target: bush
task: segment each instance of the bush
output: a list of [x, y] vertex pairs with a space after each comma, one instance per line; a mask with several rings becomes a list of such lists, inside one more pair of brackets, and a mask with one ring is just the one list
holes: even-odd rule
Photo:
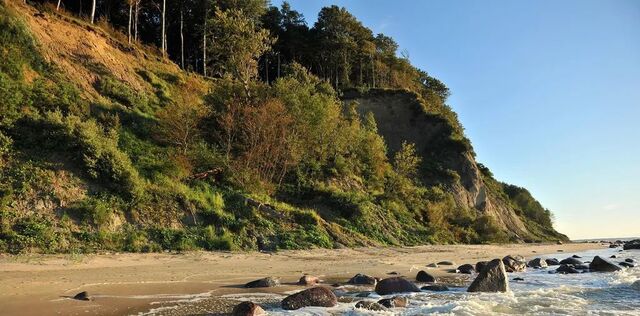
[[152, 113], [146, 94], [133, 90], [126, 84], [108, 75], [100, 78], [96, 83], [96, 89], [102, 94], [118, 102], [127, 107], [134, 108], [146, 113]]

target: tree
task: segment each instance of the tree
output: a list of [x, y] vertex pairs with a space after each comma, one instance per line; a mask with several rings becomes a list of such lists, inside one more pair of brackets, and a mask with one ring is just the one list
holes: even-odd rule
[[415, 144], [411, 143], [407, 143], [406, 141], [402, 143], [401, 149], [395, 153], [393, 163], [394, 169], [398, 174], [402, 176], [410, 179], [416, 176], [417, 171], [418, 167], [422, 160], [416, 153]]
[[91, 18], [91, 24], [95, 23], [94, 22], [96, 6], [96, 0], [94, 0], [92, 1]]
[[192, 100], [183, 100], [183, 102], [178, 102], [172, 103], [155, 114], [158, 121], [158, 131], [157, 135], [160, 140], [166, 143], [170, 144], [179, 148], [181, 154], [186, 155], [192, 144], [197, 140], [200, 135], [200, 131], [199, 126], [202, 121], [209, 113], [206, 107], [199, 102]]

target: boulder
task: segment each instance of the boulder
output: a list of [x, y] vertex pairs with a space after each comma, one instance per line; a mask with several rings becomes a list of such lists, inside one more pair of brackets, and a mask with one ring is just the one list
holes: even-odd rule
[[480, 261], [476, 263], [475, 269], [478, 273], [482, 271], [486, 266], [488, 262], [486, 261]]
[[419, 282], [432, 282], [430, 283], [436, 282], [436, 278], [430, 274], [422, 270], [418, 272], [416, 276], [416, 281]]
[[609, 248], [617, 248], [620, 246], [616, 244], [611, 244], [610, 243]]
[[617, 265], [609, 261], [598, 256], [595, 256], [591, 263], [590, 262], [589, 267], [592, 271], [601, 272], [612, 272], [621, 270], [620, 266]]
[[550, 259], [545, 259], [546, 264], [549, 266], [560, 265], [559, 261], [557, 260], [559, 259], [552, 258], [548, 258]]
[[72, 298], [78, 300], [88, 301], [92, 300], [92, 298], [87, 291], [83, 291], [83, 292], [78, 293]]
[[388, 308], [376, 302], [372, 301], [359, 301], [355, 306], [356, 308], [369, 310], [374, 311], [384, 311]]
[[427, 265], [427, 267], [434, 268], [438, 268], [438, 264], [436, 263], [431, 263]]
[[578, 255], [573, 255], [572, 258], [574, 258], [581, 259], [582, 257]]
[[475, 272], [477, 272], [476, 271], [473, 265], [469, 264], [463, 264], [457, 268], [458, 272], [464, 274], [471, 274]]
[[392, 277], [381, 280], [377, 283], [375, 288], [375, 292], [380, 295], [384, 295], [396, 293], [415, 292], [420, 292], [420, 289], [413, 283], [401, 277]]
[[320, 281], [318, 277], [308, 275], [304, 275], [299, 279], [298, 284], [299, 285], [312, 286], [317, 285]]
[[509, 255], [509, 256], [504, 257], [502, 261], [503, 261], [505, 268], [506, 272], [522, 272], [526, 270], [526, 263], [523, 257], [519, 256], [513, 256]]
[[540, 258], [536, 258], [530, 261], [529, 260], [528, 266], [534, 268], [544, 268], [548, 267], [548, 265], [546, 261]]
[[448, 291], [449, 289], [447, 286], [438, 284], [436, 284], [434, 285], [423, 286], [421, 289], [421, 290], [432, 291]]
[[567, 258], [560, 261], [560, 264], [570, 265], [568, 264], [575, 265], [579, 265], [584, 263], [580, 260], [575, 258], [570, 258], [572, 257], [568, 258]]
[[608, 258], [617, 258], [617, 256], [616, 255], [612, 255]]
[[337, 304], [337, 298], [331, 290], [325, 287], [313, 287], [294, 294], [290, 295], [283, 299], [281, 305], [284, 310], [295, 310], [300, 308], [309, 306], [332, 307]]
[[640, 280], [636, 281], [632, 284], [632, 286], [631, 287], [635, 289], [640, 291]]
[[625, 243], [624, 242], [623, 248], [624, 250], [639, 249], [640, 249], [640, 239], [636, 239], [634, 240], [629, 241]]
[[620, 262], [619, 265], [627, 268], [634, 268], [635, 266], [635, 264], [631, 263], [624, 261], [626, 262]]
[[245, 284], [245, 288], [256, 288], [273, 287], [277, 286], [280, 284], [279, 279], [272, 277], [265, 277], [265, 278], [252, 281]]
[[374, 285], [377, 283], [377, 279], [371, 276], [363, 274], [358, 273], [348, 281], [349, 284], [364, 285]]
[[578, 270], [588, 270], [591, 268], [587, 265], [585, 264], [582, 264], [578, 265], [573, 265], [574, 268]]
[[506, 273], [506, 269], [503, 260], [495, 259], [486, 264], [486, 266], [479, 274], [469, 287], [467, 292], [505, 292], [509, 290], [508, 279]]
[[452, 266], [450, 265], [455, 265], [454, 262], [450, 261], [440, 261], [442, 262], [438, 262], [437, 265], [447, 265]]
[[524, 281], [524, 279], [519, 277], [515, 277], [517, 278], [513, 278], [513, 281]]
[[635, 262], [635, 260], [631, 258], [628, 258], [624, 260], [626, 261], [624, 262], [633, 263]]
[[571, 265], [561, 264], [556, 270], [557, 273], [566, 274], [568, 274], [581, 273]]
[[250, 316], [267, 315], [265, 311], [258, 304], [252, 303], [254, 302], [245, 301], [235, 306], [231, 314], [233, 316]]
[[395, 296], [395, 297], [383, 299], [379, 300], [378, 303], [383, 306], [387, 308], [403, 308], [407, 306], [409, 302], [408, 298], [400, 296]]

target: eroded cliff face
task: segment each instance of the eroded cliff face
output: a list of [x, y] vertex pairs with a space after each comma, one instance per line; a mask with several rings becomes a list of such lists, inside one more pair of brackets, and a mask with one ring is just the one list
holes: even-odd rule
[[419, 96], [411, 92], [394, 90], [371, 90], [365, 93], [354, 91], [345, 91], [343, 99], [346, 104], [356, 100], [358, 111], [363, 115], [370, 111], [375, 117], [379, 132], [384, 138], [387, 145], [389, 157], [393, 157], [396, 151], [400, 149], [403, 142], [414, 143], [417, 151], [423, 158], [420, 180], [427, 185], [441, 185], [448, 191], [452, 193], [458, 205], [492, 216], [500, 228], [507, 233], [511, 240], [518, 241], [533, 240], [537, 239], [528, 230], [522, 219], [507, 199], [500, 195], [496, 188], [489, 187], [469, 145], [465, 147], [457, 143], [463, 143], [466, 139], [460, 140], [455, 138], [454, 126], [440, 114], [428, 110]]

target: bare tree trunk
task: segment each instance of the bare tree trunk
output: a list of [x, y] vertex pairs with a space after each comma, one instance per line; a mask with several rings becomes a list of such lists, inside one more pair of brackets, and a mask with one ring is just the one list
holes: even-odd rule
[[95, 19], [96, 0], [93, 0], [92, 2], [91, 19], [91, 24], [93, 24]]
[[[60, 11], [59, 10], [61, 4], [61, 0], [58, 0], [57, 5], [56, 11]], [[25, 1], [26, 3], [26, 0]]]
[[204, 10], [205, 10], [204, 14], [203, 31], [203, 76], [206, 77], [207, 75], [207, 35], [206, 37], [207, 31], [207, 19], [208, 17], [206, 3], [205, 1], [205, 6]]
[[372, 87], [374, 88], [376, 87], [375, 76], [375, 67], [374, 58], [372, 54], [371, 56], [371, 60], [372, 78]]
[[280, 57], [280, 52], [277, 53], [278, 61], [277, 77], [278, 78], [280, 78], [280, 70], [281, 66]]
[[138, 40], [138, 30], [139, 12], [139, 7], [141, 0], [135, 0], [135, 9], [134, 28], [134, 41], [137, 42]]
[[165, 24], [166, 4], [166, 0], [163, 0], [162, 13], [162, 17], [161, 36], [161, 42], [162, 40], [161, 47], [163, 57], [166, 57], [166, 35]]
[[180, 15], [180, 29], [181, 49], [181, 66], [183, 70], [185, 68], [184, 63], [184, 43], [183, 24], [183, 9], [181, 6]]
[[131, 44], [132, 34], [131, 30], [132, 26], [132, 20], [133, 0], [130, 0], [129, 3], [129, 10], [128, 29], [128, 43]]

